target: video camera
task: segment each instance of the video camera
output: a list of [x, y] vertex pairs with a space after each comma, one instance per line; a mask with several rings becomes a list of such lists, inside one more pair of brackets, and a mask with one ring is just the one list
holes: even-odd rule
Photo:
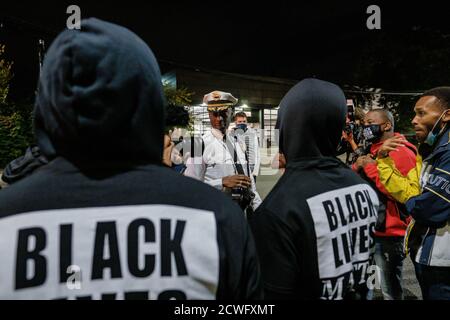
[[342, 137], [340, 142], [337, 148], [337, 155], [347, 154], [345, 162], [347, 164], [351, 164], [360, 156], [368, 150], [368, 146], [362, 134], [362, 127], [356, 123], [357, 118], [355, 105], [353, 99], [347, 99], [347, 115], [346, 124], [344, 128], [344, 132], [346, 133], [349, 138], [351, 137], [358, 147], [355, 151], [353, 149], [347, 138]]
[[350, 122], [348, 123], [346, 123], [344, 130], [347, 134], [354, 133], [356, 127], [355, 114], [355, 109], [354, 104], [352, 99], [347, 99], [347, 116], [350, 120]]
[[244, 212], [248, 207], [250, 207], [252, 202], [255, 197], [255, 194], [248, 188], [233, 188], [231, 194], [233, 202], [234, 201], [241, 207]]

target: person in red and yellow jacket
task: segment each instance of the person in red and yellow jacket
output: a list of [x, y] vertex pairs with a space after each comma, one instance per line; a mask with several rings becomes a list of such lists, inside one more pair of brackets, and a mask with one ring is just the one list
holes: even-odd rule
[[[372, 184], [373, 188], [377, 191], [380, 202], [377, 225], [375, 229], [375, 262], [380, 272], [380, 281], [383, 294], [385, 300], [403, 300], [402, 275], [403, 261], [405, 257], [403, 250], [403, 241], [410, 218], [403, 204], [399, 203], [394, 199], [380, 180], [380, 175], [384, 173], [379, 168], [376, 159], [378, 153], [385, 140], [395, 137], [402, 137], [399, 133], [394, 133], [394, 119], [391, 113], [384, 109], [375, 109], [365, 114], [363, 134], [366, 140], [372, 143], [367, 155], [359, 157], [352, 168]], [[405, 139], [404, 144], [388, 154], [402, 175], [406, 176], [416, 165], [417, 148]]]

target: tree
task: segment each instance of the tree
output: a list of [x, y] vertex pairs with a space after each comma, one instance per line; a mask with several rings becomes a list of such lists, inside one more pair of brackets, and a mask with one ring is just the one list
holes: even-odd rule
[[382, 94], [383, 89], [377, 88], [378, 89], [372, 88], [352, 86], [346, 86], [344, 90], [348, 90], [347, 97], [356, 101], [357, 106], [366, 111], [370, 110], [376, 107], [381, 107], [389, 110], [393, 114], [395, 121], [395, 131], [409, 135], [413, 135], [413, 128], [411, 124], [411, 121], [414, 116], [413, 108], [414, 104], [418, 97], [414, 95], [400, 95]]
[[189, 105], [192, 101], [192, 96], [195, 94], [191, 92], [186, 88], [180, 88], [178, 89], [172, 86], [168, 83], [164, 81], [163, 86], [165, 96], [168, 103], [167, 107], [166, 126], [166, 131], [172, 130], [175, 128], [184, 128], [190, 131], [193, 127], [193, 119], [191, 119], [188, 112], [185, 107]]
[[3, 55], [5, 51], [5, 46], [1, 44], [0, 45], [0, 105], [6, 104], [6, 100], [8, 95], [9, 89], [9, 83], [12, 78], [12, 64], [14, 63], [6, 61], [3, 57]]
[[195, 94], [191, 92], [186, 88], [185, 87], [181, 88], [177, 88], [167, 82], [163, 82], [163, 87], [165, 96], [169, 104], [180, 106], [185, 106], [189, 105], [192, 101], [192, 96]]
[[13, 76], [12, 71], [13, 62], [7, 62], [3, 57], [5, 49], [5, 45], [0, 45], [0, 169], [12, 160], [22, 155], [28, 146], [33, 142], [32, 125], [32, 103], [27, 102], [19, 103], [14, 103], [8, 100], [8, 95], [10, 82]]

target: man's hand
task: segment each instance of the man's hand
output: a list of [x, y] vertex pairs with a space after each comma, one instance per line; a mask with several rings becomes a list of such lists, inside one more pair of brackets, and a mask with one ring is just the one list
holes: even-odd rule
[[171, 158], [172, 151], [174, 147], [174, 143], [173, 143], [168, 135], [165, 135], [164, 138], [164, 143], [163, 158], [162, 160], [163, 164], [169, 167], [172, 167], [172, 163]]
[[248, 188], [251, 186], [251, 179], [248, 177], [244, 175], [236, 175], [232, 176], [229, 176], [222, 178], [222, 185], [227, 188], [235, 188], [239, 187]]
[[281, 153], [279, 151], [279, 153], [275, 155], [271, 164], [271, 168], [274, 169], [284, 169], [286, 166], [286, 161], [285, 156]]
[[355, 163], [356, 170], [359, 171], [362, 169], [364, 169], [365, 166], [372, 163], [376, 163], [376, 162], [370, 155], [366, 155], [358, 158]]
[[352, 132], [348, 133], [344, 130], [342, 132], [342, 138], [347, 141], [349, 142], [353, 140], [353, 134]]
[[404, 146], [405, 139], [403, 137], [399, 136], [395, 136], [386, 140], [380, 148], [377, 155], [378, 158], [384, 158], [388, 156], [390, 151], [398, 151], [398, 147], [403, 146]]

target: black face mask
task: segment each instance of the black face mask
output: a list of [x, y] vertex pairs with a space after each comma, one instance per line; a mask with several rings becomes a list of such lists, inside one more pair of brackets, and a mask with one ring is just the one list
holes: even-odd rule
[[381, 125], [377, 124], [373, 124], [371, 125], [367, 125], [363, 126], [363, 134], [365, 139], [370, 142], [374, 142], [380, 140], [382, 135], [383, 135], [383, 132], [381, 128]]

